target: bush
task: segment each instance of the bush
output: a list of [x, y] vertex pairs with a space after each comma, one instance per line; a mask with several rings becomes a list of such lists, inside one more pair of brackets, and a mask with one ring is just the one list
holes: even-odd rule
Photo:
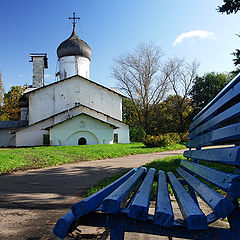
[[133, 142], [143, 142], [146, 136], [146, 132], [145, 132], [143, 127], [141, 126], [137, 126], [130, 128], [130, 141]]
[[182, 134], [176, 133], [168, 133], [164, 134], [161, 134], [157, 136], [155, 136], [147, 135], [144, 141], [144, 143], [146, 147], [163, 147], [170, 146], [170, 145], [182, 142], [186, 142], [187, 140], [188, 133], [180, 133]]

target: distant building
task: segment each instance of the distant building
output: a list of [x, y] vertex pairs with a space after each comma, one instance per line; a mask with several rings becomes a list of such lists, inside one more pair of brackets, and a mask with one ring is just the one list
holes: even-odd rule
[[[59, 59], [59, 71], [57, 74], [60, 80], [48, 85], [44, 85], [44, 69], [48, 67], [48, 60], [46, 54], [29, 54], [33, 63], [33, 82], [31, 88], [28, 88], [20, 99], [21, 115], [21, 120], [25, 125], [21, 125], [21, 128], [7, 131], [12, 132], [11, 137], [15, 136], [14, 144], [9, 140], [14, 146], [66, 145], [101, 144], [110, 144], [114, 142], [125, 143], [129, 143], [129, 129], [127, 125], [122, 122], [122, 99], [124, 96], [117, 89], [105, 87], [89, 79], [91, 55], [91, 50], [87, 43], [79, 39], [76, 33], [74, 24], [71, 36], [60, 44], [57, 50], [57, 54]], [[5, 145], [0, 139], [0, 146]], [[0, 128], [0, 135], [2, 133]]]

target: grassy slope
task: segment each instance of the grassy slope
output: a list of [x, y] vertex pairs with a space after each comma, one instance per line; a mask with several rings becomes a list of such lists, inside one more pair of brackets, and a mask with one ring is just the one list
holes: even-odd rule
[[124, 144], [102, 145], [71, 146], [60, 146], [38, 147], [26, 148], [0, 149], [0, 174], [5, 173], [9, 173], [16, 170], [21, 170], [39, 168], [77, 162], [118, 157], [135, 154], [156, 152], [172, 150], [183, 149], [185, 145], [181, 144], [176, 144], [172, 146], [167, 147], [155, 148], [147, 148], [141, 143], [134, 143], [130, 144]]

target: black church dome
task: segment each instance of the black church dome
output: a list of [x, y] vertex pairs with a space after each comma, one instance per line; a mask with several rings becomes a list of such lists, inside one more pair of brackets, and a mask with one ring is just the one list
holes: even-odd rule
[[71, 36], [66, 40], [61, 43], [57, 49], [57, 54], [59, 59], [60, 58], [66, 56], [80, 56], [88, 58], [90, 61], [91, 59], [92, 51], [88, 44], [80, 39], [77, 35], [74, 26]]

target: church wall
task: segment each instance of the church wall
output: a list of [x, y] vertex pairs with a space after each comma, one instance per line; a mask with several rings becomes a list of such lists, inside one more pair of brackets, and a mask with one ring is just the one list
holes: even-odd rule
[[116, 130], [115, 128], [113, 134], [118, 134], [118, 143], [130, 143], [129, 132], [129, 126], [124, 123], [114, 120], [109, 118], [108, 122], [118, 127]]
[[13, 134], [9, 133], [13, 130], [5, 129], [0, 129], [0, 147], [14, 147], [15, 145], [15, 134]]
[[60, 81], [61, 80], [75, 75], [79, 75], [82, 76], [86, 78], [90, 78], [89, 77], [90, 60], [87, 58], [79, 56], [67, 56], [59, 59]]
[[113, 127], [109, 126], [108, 124], [104, 123], [85, 115], [80, 115], [53, 127], [50, 130], [50, 139], [51, 145], [78, 145], [78, 139], [82, 137], [86, 138], [88, 144], [108, 144], [112, 143], [113, 139]]
[[42, 130], [42, 128], [44, 128], [53, 124], [53, 118], [47, 120], [34, 125], [28, 127], [16, 132], [16, 146], [38, 146], [43, 145], [43, 136], [44, 134], [48, 134], [48, 131], [46, 130]]
[[122, 117], [122, 100], [120, 96], [108, 90], [98, 86], [94, 84], [77, 76], [72, 78], [46, 87], [36, 91], [32, 92], [29, 97], [29, 124], [32, 124], [55, 114], [71, 108], [79, 104], [83, 104], [88, 106], [96, 110], [104, 113], [108, 115], [121, 121]]

